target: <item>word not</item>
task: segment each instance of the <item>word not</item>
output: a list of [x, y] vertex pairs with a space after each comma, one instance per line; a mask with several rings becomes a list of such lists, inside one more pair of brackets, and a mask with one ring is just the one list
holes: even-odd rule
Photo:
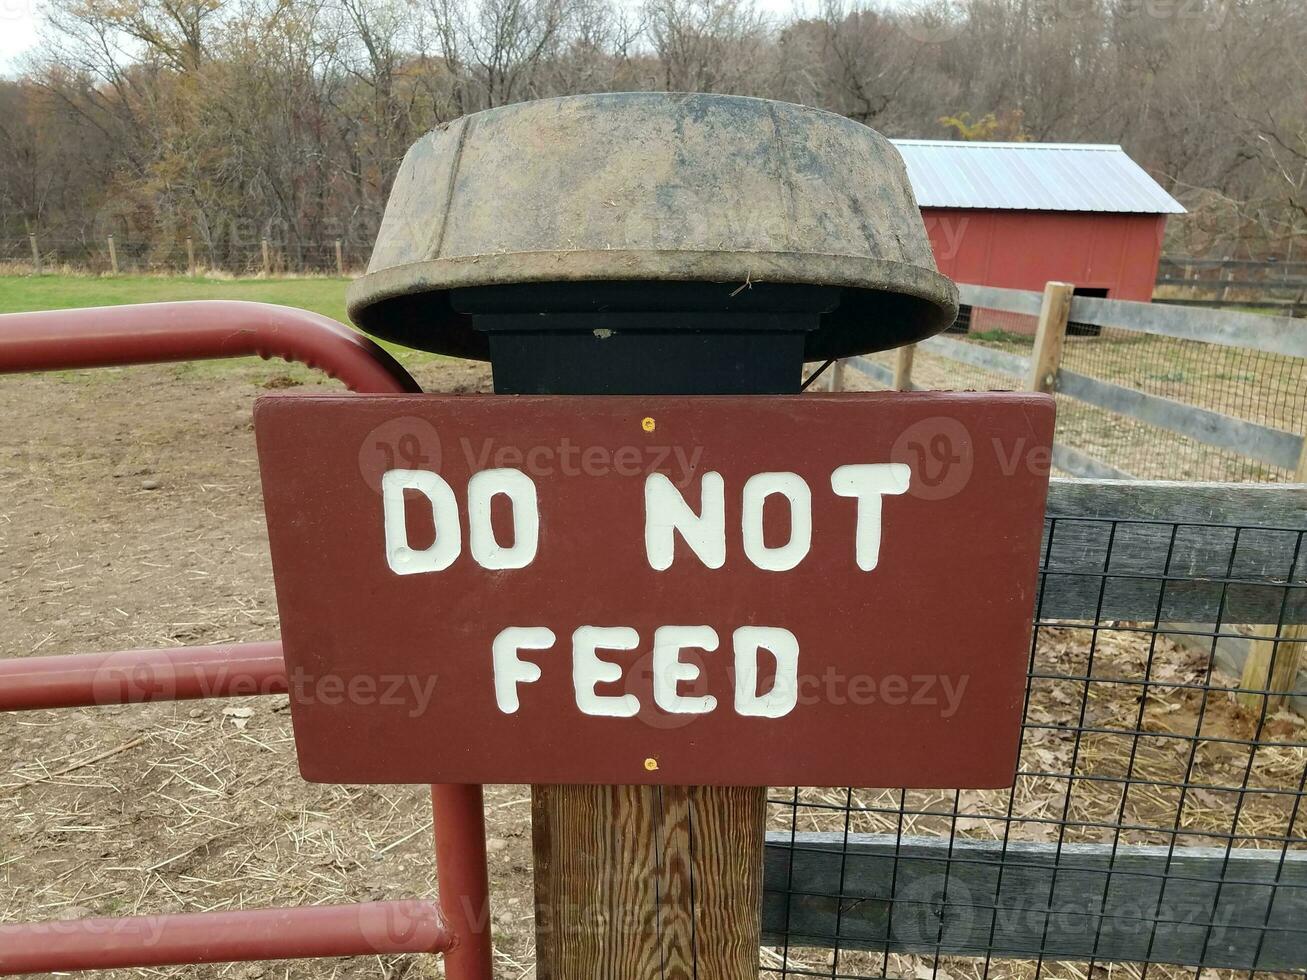
[[[775, 627], [749, 626], [737, 628], [732, 635], [735, 668], [734, 709], [737, 715], [778, 719], [792, 711], [798, 701], [798, 640], [791, 631]], [[640, 647], [640, 634], [632, 627], [581, 626], [572, 633], [572, 678], [576, 705], [582, 713], [594, 716], [624, 718], [638, 716], [642, 706], [635, 694], [600, 695], [596, 686], [623, 680], [623, 667], [599, 656], [599, 651], [630, 651]], [[662, 626], [655, 629], [652, 669], [654, 702], [669, 714], [704, 714], [717, 709], [717, 699], [711, 695], [682, 696], [679, 685], [699, 678], [699, 667], [682, 659], [682, 650], [695, 649], [710, 653], [716, 651], [720, 642], [715, 630], [707, 626]], [[542, 651], [552, 649], [557, 641], [554, 632], [546, 627], [508, 627], [498, 634], [491, 645], [496, 702], [504, 714], [515, 714], [520, 708], [519, 686], [540, 680], [542, 667], [518, 655], [525, 650]], [[764, 649], [774, 659], [776, 669], [771, 690], [758, 694], [759, 664]]]

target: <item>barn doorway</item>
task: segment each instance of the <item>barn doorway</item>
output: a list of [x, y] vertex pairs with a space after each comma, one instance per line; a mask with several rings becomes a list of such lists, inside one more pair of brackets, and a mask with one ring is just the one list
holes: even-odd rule
[[[1076, 336], [1096, 337], [1101, 335], [1102, 326], [1095, 324], [1077, 323], [1073, 320], [1067, 323], [1067, 336]], [[1096, 298], [1108, 298], [1109, 289], [1096, 287], [1074, 287], [1073, 296], [1082, 296]]]

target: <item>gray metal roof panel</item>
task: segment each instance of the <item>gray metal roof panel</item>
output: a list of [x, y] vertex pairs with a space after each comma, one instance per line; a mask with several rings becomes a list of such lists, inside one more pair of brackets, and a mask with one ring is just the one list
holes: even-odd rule
[[903, 157], [916, 198], [921, 207], [1163, 214], [1182, 213], [1186, 210], [1116, 144], [996, 143], [936, 140], [892, 140]]

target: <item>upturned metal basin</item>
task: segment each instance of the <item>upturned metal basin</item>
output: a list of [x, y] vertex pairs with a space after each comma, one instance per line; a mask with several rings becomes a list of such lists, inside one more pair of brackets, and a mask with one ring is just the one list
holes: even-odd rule
[[[461, 118], [424, 136], [410, 148], [397, 174], [367, 273], [349, 287], [347, 307], [355, 323], [375, 335], [426, 350], [486, 359], [490, 347], [459, 299], [459, 291], [511, 286], [518, 305], [526, 283], [585, 292], [575, 284], [646, 283], [662, 288], [639, 291], [652, 311], [665, 293], [671, 310], [684, 309], [676, 283], [716, 284], [711, 308], [726, 309], [758, 283], [821, 287], [816, 327], [807, 331], [803, 355], [810, 360], [893, 348], [937, 333], [953, 322], [957, 311], [957, 288], [938, 272], [898, 150], [874, 130], [837, 115], [797, 105], [733, 96], [648, 93], [617, 93], [560, 98], [501, 107]], [[704, 330], [701, 319], [685, 329]]]

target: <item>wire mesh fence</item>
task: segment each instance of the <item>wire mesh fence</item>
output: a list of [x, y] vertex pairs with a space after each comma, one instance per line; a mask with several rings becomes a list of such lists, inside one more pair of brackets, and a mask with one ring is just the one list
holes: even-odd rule
[[[1307, 973], [1307, 819], [1303, 802], [1307, 765], [1307, 722], [1264, 689], [1240, 690], [1238, 655], [1229, 646], [1246, 640], [1238, 620], [1253, 615], [1245, 600], [1256, 590], [1279, 636], [1295, 637], [1307, 595], [1307, 553], [1303, 530], [1055, 516], [1047, 519], [1016, 781], [1012, 790], [773, 789], [770, 801], [762, 976], [866, 978], [1087, 978], [1099, 976], [1215, 978]], [[1170, 621], [1198, 611], [1184, 603], [1199, 589], [1212, 622], [1200, 625]], [[1057, 583], [1070, 584], [1092, 606], [1074, 619]], [[1141, 614], [1140, 601], [1152, 604], [1151, 618], [1119, 619], [1119, 613]], [[885, 746], [849, 746], [851, 752], [893, 752]], [[1275, 655], [1290, 657], [1298, 644], [1283, 642]], [[1301, 675], [1288, 703], [1307, 694]], [[1275, 560], [1260, 546], [1275, 537]]]
[[320, 241], [266, 240], [254, 240], [210, 245], [199, 239], [192, 239], [189, 250], [186, 241], [154, 242], [113, 239], [112, 251], [108, 238], [99, 240], [37, 237], [34, 243], [32, 238], [0, 238], [0, 264], [36, 272], [38, 256], [41, 272], [66, 268], [89, 274], [154, 275], [218, 274], [239, 276], [258, 275], [315, 275], [359, 272], [365, 267], [371, 251], [371, 243], [360, 243], [347, 239]]
[[[1077, 336], [1072, 322], [1062, 356], [1063, 368], [1186, 404], [1290, 432], [1307, 432], [1307, 361], [1300, 358], [1235, 347], [1104, 328], [1099, 336]], [[1264, 464], [1235, 452], [1214, 447], [1139, 421], [1060, 397], [1058, 413], [1064, 413], [1066, 439], [1140, 477], [1228, 481], [1283, 481], [1293, 476], [1290, 470]]]
[[[1307, 358], [1069, 321], [1060, 359], [1061, 369], [1170, 401], [1291, 434], [1307, 433]], [[1136, 418], [1058, 392], [1057, 442], [1105, 463], [1122, 474], [1140, 478], [1240, 482], [1282, 482], [1294, 479], [1292, 467], [1274, 465], [1229, 448], [1222, 448]], [[1028, 359], [1033, 351], [1035, 319], [1032, 315], [965, 305], [948, 341]], [[1022, 387], [1023, 377], [961, 360], [928, 344], [917, 350], [911, 377], [916, 388], [1002, 390]], [[889, 351], [869, 359], [888, 369], [895, 355]]]

